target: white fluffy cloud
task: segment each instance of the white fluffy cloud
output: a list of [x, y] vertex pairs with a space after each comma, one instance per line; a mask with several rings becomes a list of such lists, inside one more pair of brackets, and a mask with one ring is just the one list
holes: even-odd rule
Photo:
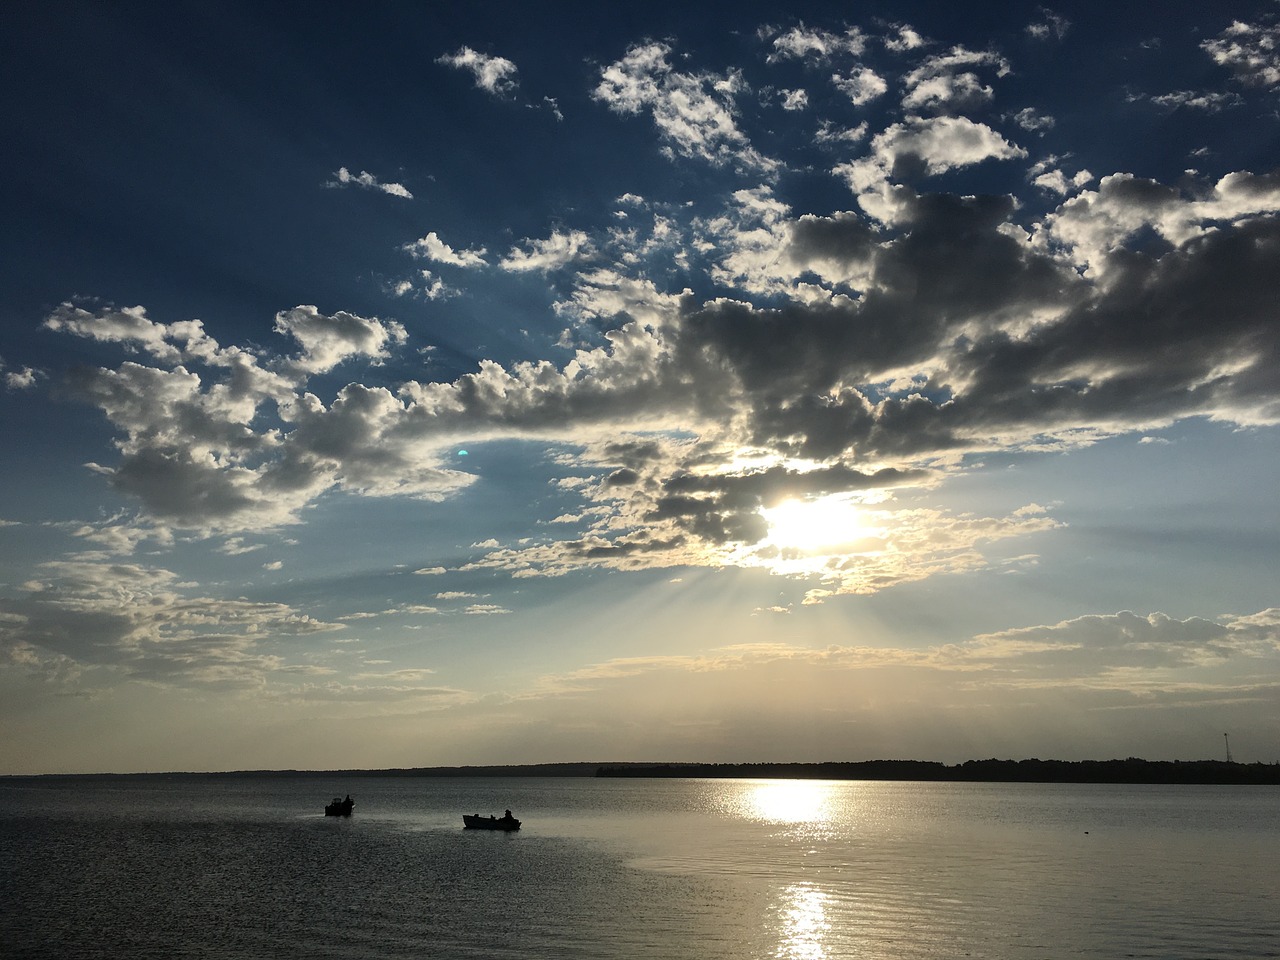
[[929, 57], [904, 77], [906, 92], [902, 104], [905, 109], [915, 112], [923, 111], [948, 112], [975, 108], [989, 102], [993, 96], [993, 89], [988, 85], [983, 84], [974, 70], [981, 67], [989, 68], [1001, 77], [1010, 72], [1010, 65], [1004, 57], [988, 51], [971, 51], [961, 47], [955, 47], [947, 53]]
[[[10, 390], [24, 390], [32, 388], [42, 376], [40, 372], [29, 366], [25, 366], [19, 370], [8, 371], [4, 374], [6, 388]], [[3, 363], [0, 361], [0, 369], [3, 369]]]
[[404, 249], [415, 257], [427, 259], [447, 265], [465, 267], [475, 267], [487, 265], [484, 248], [476, 249], [456, 250], [440, 239], [433, 230], [416, 241], [405, 245]]
[[841, 55], [859, 56], [866, 50], [867, 38], [858, 27], [850, 27], [841, 33], [809, 27], [802, 24], [788, 30], [774, 38], [772, 42], [773, 50], [768, 59], [774, 61], [791, 58], [824, 62]]
[[999, 160], [1025, 157], [1027, 151], [1011, 143], [990, 127], [964, 117], [943, 116], [931, 118], [910, 117], [904, 122], [894, 124], [873, 138], [869, 156], [837, 166], [833, 172], [845, 179], [866, 212], [888, 223], [898, 215], [897, 202], [891, 195], [889, 184], [902, 175], [935, 175], [991, 159]]
[[171, 334], [170, 329], [147, 319], [145, 307], [139, 306], [112, 309], [93, 314], [70, 303], [63, 303], [45, 319], [44, 326], [50, 330], [69, 333], [102, 341], [124, 343], [141, 348], [163, 360], [176, 360], [182, 355], [175, 346], [167, 341]]
[[802, 89], [785, 90], [783, 93], [782, 106], [784, 110], [793, 111], [800, 111], [806, 109], [809, 103], [808, 93]]
[[292, 361], [292, 366], [307, 374], [327, 371], [348, 358], [357, 356], [378, 359], [387, 358], [390, 347], [405, 343], [408, 334], [399, 322], [360, 317], [341, 310], [330, 316], [323, 314], [313, 305], [302, 305], [276, 314], [274, 328], [277, 333], [291, 336], [302, 346], [302, 355]]
[[898, 24], [892, 26], [893, 33], [885, 37], [883, 42], [886, 49], [900, 53], [922, 48], [929, 42], [909, 24]]
[[1220, 65], [1230, 70], [1245, 84], [1270, 87], [1280, 84], [1280, 26], [1234, 22], [1216, 38], [1206, 41], [1200, 46]]
[[832, 81], [836, 88], [847, 95], [855, 105], [862, 106], [885, 94], [888, 89], [887, 82], [870, 67], [859, 67], [847, 75], [836, 74], [832, 76]]
[[481, 53], [463, 45], [457, 52], [440, 56], [435, 62], [452, 67], [468, 71], [473, 75], [477, 87], [499, 97], [505, 97], [513, 95], [519, 84], [516, 78], [517, 68], [513, 62], [503, 57]]
[[745, 89], [741, 75], [734, 70], [723, 74], [679, 72], [667, 61], [673, 49], [666, 43], [652, 42], [631, 47], [623, 58], [605, 67], [592, 96], [618, 113], [635, 114], [648, 111], [672, 154], [700, 158], [717, 165], [728, 165], [768, 172], [778, 165], [757, 152], [737, 126], [735, 99]]
[[1226, 175], [1204, 192], [1189, 196], [1179, 189], [1127, 174], [1116, 174], [1102, 178], [1096, 190], [1086, 191], [1067, 201], [1060, 209], [1046, 219], [1043, 237], [1066, 248], [1074, 261], [1099, 276], [1108, 269], [1110, 255], [1139, 232], [1149, 228], [1171, 245], [1180, 246], [1191, 240], [1218, 230], [1222, 225], [1280, 211], [1280, 176], [1235, 173]]
[[1034, 108], [1024, 108], [1016, 113], [1012, 119], [1022, 128], [1031, 132], [1050, 130], [1055, 124], [1055, 119], [1051, 116], [1039, 114]]
[[500, 269], [515, 272], [537, 271], [546, 272], [557, 269], [588, 256], [593, 252], [593, 245], [586, 232], [574, 230], [566, 232], [556, 231], [547, 239], [526, 239], [524, 249], [514, 248], [498, 264]]

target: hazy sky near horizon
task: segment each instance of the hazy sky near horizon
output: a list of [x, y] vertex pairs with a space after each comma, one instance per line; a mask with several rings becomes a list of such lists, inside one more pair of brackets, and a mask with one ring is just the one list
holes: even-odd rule
[[801, 3], [704, 10], [693, 4], [476, 4], [13, 4], [1, 13], [0, 336], [0, 773], [406, 766], [564, 761], [1211, 757], [1280, 760], [1280, 322], [1280, 8], [1274, 2], [1168, 3], [1157, 17], [1117, 4]]

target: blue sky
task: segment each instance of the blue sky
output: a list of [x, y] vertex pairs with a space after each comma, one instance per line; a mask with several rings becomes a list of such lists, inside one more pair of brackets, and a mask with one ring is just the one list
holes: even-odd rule
[[553, 18], [528, 5], [48, 4], [4, 11], [0, 265], [0, 707], [0, 772], [403, 766], [584, 760], [818, 760], [1218, 756], [1228, 730], [1237, 759], [1274, 761], [1280, 734], [1277, 280], [1280, 275], [1280, 8], [1264, 3], [1165, 4], [1158, 19], [1116, 5], [744, 4], [715, 15], [684, 4], [559, 5]]

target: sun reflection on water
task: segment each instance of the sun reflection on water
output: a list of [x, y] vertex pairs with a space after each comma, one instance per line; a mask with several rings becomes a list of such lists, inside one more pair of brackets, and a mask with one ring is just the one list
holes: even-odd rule
[[774, 823], [797, 824], [820, 824], [831, 820], [833, 815], [833, 794], [831, 785], [820, 782], [800, 780], [779, 780], [753, 785], [744, 798], [748, 815], [754, 818]]
[[827, 895], [811, 884], [797, 884], [786, 888], [782, 893], [783, 900], [780, 913], [779, 945], [775, 956], [789, 960], [816, 960], [827, 957], [826, 936], [832, 925], [827, 917]]

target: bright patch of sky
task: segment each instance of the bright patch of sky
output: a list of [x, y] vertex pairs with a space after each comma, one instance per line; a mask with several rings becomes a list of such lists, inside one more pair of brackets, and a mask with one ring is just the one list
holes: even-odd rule
[[[1228, 729], [1237, 759], [1271, 759], [1280, 726], [1280, 523], [1272, 490], [1280, 459], [1280, 171], [1280, 13], [1268, 2], [1166, 5], [1156, 19], [1118, 7], [914, 4], [738, 4], [728, 13], [662, 3], [622, 11], [585, 5], [539, 24], [522, 5], [346, 11], [239, 3], [175, 10], [69, 2], [16, 8], [1, 40], [4, 235], [0, 239], [0, 723], [0, 772], [435, 765], [570, 760], [837, 760], [1011, 756], [1195, 758], [1214, 755]], [[782, 755], [756, 755], [762, 723]]]

